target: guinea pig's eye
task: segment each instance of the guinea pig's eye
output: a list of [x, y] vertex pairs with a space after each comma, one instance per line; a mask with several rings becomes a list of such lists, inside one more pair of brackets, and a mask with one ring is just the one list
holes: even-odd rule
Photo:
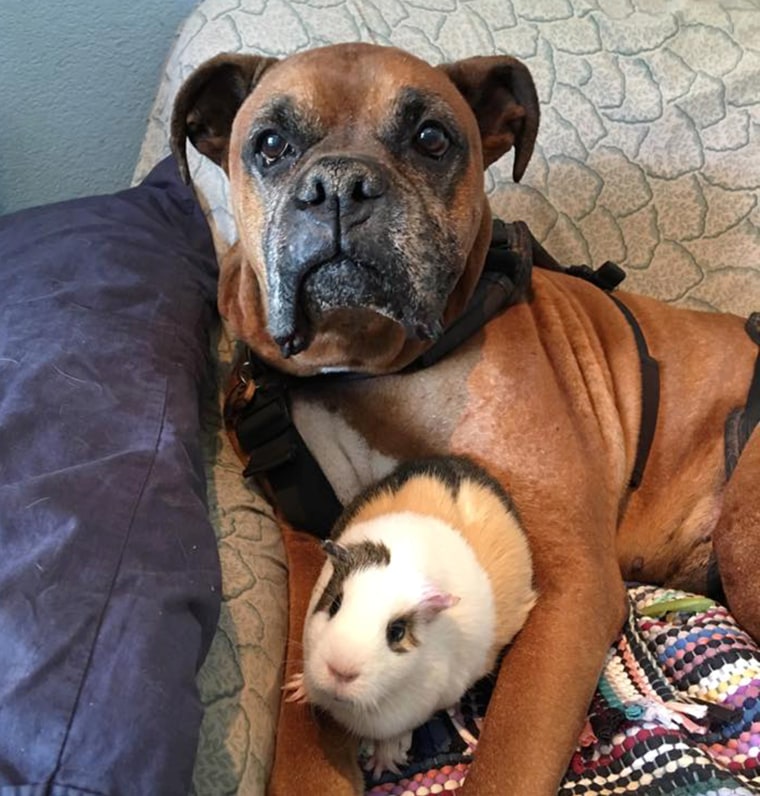
[[414, 143], [416, 148], [423, 154], [429, 157], [436, 159], [443, 157], [450, 147], [451, 141], [449, 134], [441, 125], [436, 122], [424, 122], [415, 134]]
[[255, 149], [255, 154], [260, 156], [264, 166], [270, 166], [293, 152], [292, 147], [282, 135], [273, 129], [269, 129], [262, 132], [256, 140]]
[[328, 609], [328, 613], [330, 618], [334, 617], [340, 609], [342, 602], [342, 593], [338, 593], [333, 599]]
[[408, 627], [408, 620], [404, 619], [396, 619], [388, 624], [386, 632], [387, 641], [389, 645], [398, 644], [405, 638]]

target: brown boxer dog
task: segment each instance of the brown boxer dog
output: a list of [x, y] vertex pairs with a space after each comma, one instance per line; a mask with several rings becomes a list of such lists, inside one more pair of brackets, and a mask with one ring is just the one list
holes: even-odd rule
[[[538, 103], [528, 69], [510, 57], [473, 58], [435, 68], [398, 49], [348, 43], [310, 51], [282, 60], [222, 54], [192, 74], [178, 96], [172, 128], [174, 149], [187, 175], [185, 139], [227, 171], [240, 241], [221, 265], [219, 307], [233, 333], [273, 366], [297, 377], [344, 370], [377, 375], [366, 379], [307, 379], [293, 394], [293, 419], [343, 502], [405, 458], [451, 452], [469, 455], [490, 469], [513, 495], [532, 546], [539, 600], [500, 670], [475, 761], [461, 794], [554, 794], [575, 747], [605, 656], [626, 618], [625, 578], [703, 592], [715, 553], [731, 610], [747, 630], [760, 641], [760, 432], [754, 432], [728, 484], [724, 467], [724, 424], [728, 414], [745, 402], [757, 353], [738, 316], [679, 310], [640, 296], [616, 293], [635, 316], [661, 371], [660, 416], [640, 488], [629, 487], [641, 427], [642, 379], [633, 329], [607, 294], [580, 279], [535, 269], [530, 293], [431, 369], [397, 375], [460, 315], [482, 271], [492, 220], [484, 190], [483, 169], [514, 147], [514, 177], [519, 180], [530, 158], [538, 124]], [[270, 792], [287, 796], [305, 793], [349, 794], [361, 788], [350, 742], [325, 743], [301, 706], [283, 706]], [[311, 543], [288, 531], [291, 566], [291, 639], [298, 639], [307, 597], [321, 562]], [[298, 645], [292, 642], [287, 655], [297, 663]]]

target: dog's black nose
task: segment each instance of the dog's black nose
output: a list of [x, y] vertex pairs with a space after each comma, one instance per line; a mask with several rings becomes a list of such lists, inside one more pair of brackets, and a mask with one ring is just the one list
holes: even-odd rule
[[340, 156], [324, 156], [317, 161], [300, 179], [295, 192], [295, 201], [298, 209], [322, 217], [336, 216], [349, 224], [359, 223], [369, 217], [372, 211], [372, 200], [377, 200], [385, 194], [387, 184], [380, 165], [368, 159]]

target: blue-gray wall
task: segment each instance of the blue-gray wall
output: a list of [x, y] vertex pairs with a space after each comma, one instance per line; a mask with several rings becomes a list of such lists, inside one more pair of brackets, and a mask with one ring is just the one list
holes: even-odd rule
[[152, 101], [166, 56], [182, 21], [196, 5], [198, 0], [0, 0], [0, 213], [67, 198], [122, 189], [129, 184]]

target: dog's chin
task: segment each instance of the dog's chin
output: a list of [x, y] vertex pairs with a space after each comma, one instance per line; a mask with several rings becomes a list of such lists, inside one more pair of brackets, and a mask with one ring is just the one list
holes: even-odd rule
[[390, 287], [374, 267], [360, 264], [348, 259], [341, 259], [329, 262], [311, 270], [303, 280], [299, 296], [301, 308], [308, 322], [318, 327], [329, 314], [337, 310], [367, 310], [397, 321], [399, 313], [394, 311], [395, 305], [400, 304], [399, 300], [393, 296]]
[[[426, 307], [411, 294], [402, 275], [384, 274], [376, 266], [357, 263], [348, 259], [339, 259], [325, 264], [311, 271], [303, 281], [300, 293], [300, 310], [309, 328], [309, 338], [318, 329], [333, 326], [337, 320], [352, 335], [371, 332], [373, 326], [387, 327], [389, 322], [401, 329], [406, 340], [425, 342], [435, 340], [441, 332], [440, 320], [443, 308]], [[374, 315], [376, 322], [371, 322]]]

